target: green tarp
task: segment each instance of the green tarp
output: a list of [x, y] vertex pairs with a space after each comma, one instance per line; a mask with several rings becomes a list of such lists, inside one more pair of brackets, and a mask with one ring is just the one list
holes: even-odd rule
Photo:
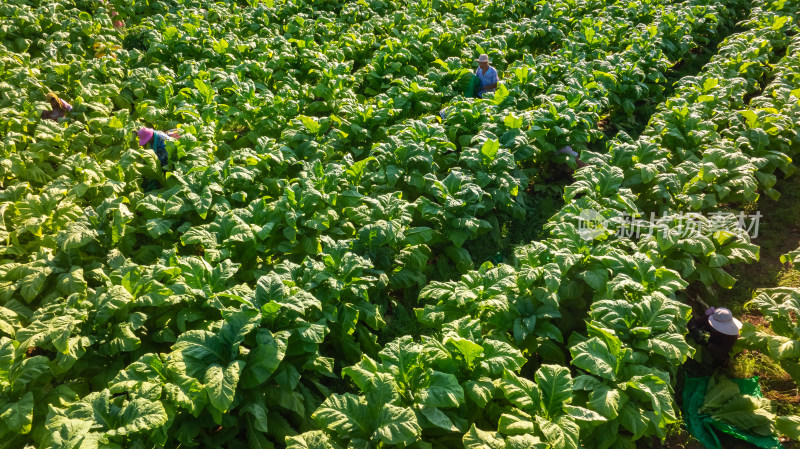
[[467, 98], [471, 98], [476, 97], [477, 92], [480, 87], [480, 78], [474, 75], [473, 75], [465, 90], [464, 95]]
[[[782, 449], [783, 447], [777, 437], [766, 437], [742, 431], [728, 424], [714, 420], [708, 415], [699, 413], [699, 409], [704, 403], [709, 377], [687, 377], [682, 394], [683, 403], [684, 419], [688, 432], [708, 449], [723, 449], [715, 431], [720, 431], [748, 442], [760, 448], [767, 449]], [[758, 377], [741, 379], [730, 379], [739, 385], [740, 393], [756, 397], [763, 397], [758, 382]]]

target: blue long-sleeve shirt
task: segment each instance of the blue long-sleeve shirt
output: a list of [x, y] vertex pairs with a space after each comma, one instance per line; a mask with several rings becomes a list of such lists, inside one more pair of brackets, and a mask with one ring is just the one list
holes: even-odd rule
[[152, 148], [160, 162], [160, 164], [163, 168], [168, 162], [168, 154], [166, 148], [166, 141], [169, 137], [161, 131], [155, 131], [153, 137], [152, 144]]
[[476, 69], [475, 74], [480, 80], [480, 87], [478, 91], [478, 96], [481, 97], [483, 93], [489, 91], [484, 87], [492, 84], [497, 83], [499, 79], [498, 74], [495, 68], [490, 66], [486, 71], [480, 68], [480, 67]]

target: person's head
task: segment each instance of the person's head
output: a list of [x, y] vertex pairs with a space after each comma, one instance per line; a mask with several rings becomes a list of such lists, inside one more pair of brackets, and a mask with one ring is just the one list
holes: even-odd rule
[[154, 132], [152, 128], [143, 127], [138, 130], [137, 135], [139, 139], [139, 145], [144, 146], [153, 139]]
[[487, 54], [481, 54], [477, 60], [477, 63], [478, 61], [480, 67], [485, 70], [489, 67], [489, 58]]
[[52, 93], [48, 93], [46, 97], [52, 108], [53, 109], [62, 109], [62, 106], [60, 100], [57, 95], [51, 92]]
[[723, 334], [730, 335], [739, 335], [739, 331], [742, 327], [742, 322], [734, 317], [729, 309], [725, 308], [713, 308], [708, 311], [713, 311], [709, 316], [708, 321], [711, 327]]

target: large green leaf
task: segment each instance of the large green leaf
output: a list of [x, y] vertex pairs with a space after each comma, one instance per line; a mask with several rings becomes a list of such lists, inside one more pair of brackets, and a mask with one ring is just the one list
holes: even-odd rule
[[588, 404], [591, 409], [598, 412], [608, 419], [615, 419], [619, 414], [621, 408], [628, 399], [624, 393], [614, 388], [601, 384], [600, 386], [592, 390], [589, 396], [589, 400]]
[[499, 142], [495, 139], [487, 139], [482, 146], [480, 152], [489, 162], [493, 161], [497, 153], [500, 146]]
[[204, 382], [206, 391], [208, 395], [210, 403], [221, 412], [227, 412], [233, 402], [241, 371], [245, 365], [245, 362], [241, 360], [236, 360], [224, 367], [217, 364], [213, 364], [209, 366], [206, 372]]
[[728, 423], [740, 429], [754, 429], [764, 426], [771, 427], [776, 417], [776, 415], [770, 410], [771, 404], [769, 400], [764, 398], [757, 398], [746, 395], [741, 395], [726, 402], [725, 405], [711, 413], [712, 419]]
[[44, 356], [34, 356], [25, 359], [20, 362], [14, 364], [10, 367], [8, 375], [8, 382], [11, 386], [12, 391], [24, 390], [25, 386], [43, 376], [48, 376], [51, 372], [50, 362], [48, 358]]
[[532, 413], [538, 412], [541, 404], [541, 394], [536, 384], [529, 380], [518, 376], [511, 371], [505, 370], [499, 384], [499, 385], [507, 399], [521, 409], [526, 410]]
[[596, 337], [592, 337], [571, 347], [570, 351], [573, 357], [572, 364], [592, 374], [611, 380], [616, 379], [619, 362], [617, 354], [612, 354], [605, 342]]
[[549, 447], [547, 443], [540, 440], [540, 438], [529, 434], [521, 435], [510, 436], [506, 438], [506, 449], [546, 449]]
[[256, 338], [256, 346], [251, 349], [247, 357], [245, 366], [240, 380], [242, 388], [252, 388], [263, 383], [273, 374], [280, 364], [284, 357], [287, 347], [287, 341], [288, 337], [285, 332], [277, 334], [277, 339], [266, 329], [259, 329]]
[[328, 397], [312, 415], [315, 420], [321, 427], [329, 429], [341, 435], [352, 438], [361, 437], [367, 437], [371, 434], [372, 424], [375, 417], [370, 415], [368, 407], [356, 396], [348, 392], [343, 395], [334, 394]]
[[0, 418], [8, 428], [17, 433], [26, 434], [30, 432], [32, 424], [34, 401], [32, 392], [28, 392], [18, 401], [5, 404], [0, 411]]
[[535, 420], [546, 440], [551, 444], [554, 449], [578, 449], [579, 426], [570, 419], [563, 417], [555, 421], [552, 421], [536, 415]]
[[445, 344], [453, 347], [454, 351], [461, 356], [464, 360], [468, 369], [473, 369], [477, 360], [479, 360], [484, 351], [484, 348], [470, 340], [463, 338], [457, 338], [449, 337], [445, 340]]
[[464, 402], [464, 392], [457, 378], [453, 375], [434, 371], [430, 377], [430, 382], [426, 388], [422, 389], [419, 393], [420, 404], [430, 407], [457, 407]]
[[645, 398], [649, 399], [652, 412], [660, 419], [661, 423], [660, 428], [664, 424], [677, 421], [677, 417], [674, 408], [674, 402], [671, 388], [668, 382], [669, 378], [667, 374], [654, 369], [648, 369], [642, 366], [639, 370], [647, 374], [631, 377], [626, 384], [629, 390], [636, 390], [644, 394]]
[[480, 367], [492, 377], [499, 377], [506, 369], [517, 372], [526, 361], [525, 357], [523, 357], [520, 351], [509, 344], [498, 340], [485, 339], [482, 346], [484, 351], [483, 357], [480, 362]]
[[[654, 332], [667, 330], [673, 323], [679, 311], [678, 305], [673, 301], [660, 296], [648, 297], [644, 300], [636, 303], [633, 307], [633, 311], [639, 320], [639, 326], [649, 328]], [[677, 290], [679, 286], [675, 286], [670, 292]], [[676, 273], [667, 270], [672, 276]]]
[[328, 436], [321, 431], [310, 431], [294, 436], [287, 436], [286, 441], [286, 445], [287, 449], [338, 449], [341, 447], [332, 442]]
[[484, 377], [472, 382], [472, 380], [465, 382], [464, 387], [468, 395], [473, 402], [480, 407], [485, 407], [492, 398], [493, 393], [495, 389], [492, 381], [488, 378]]
[[620, 410], [619, 417], [619, 421], [622, 427], [633, 434], [633, 439], [635, 440], [641, 438], [645, 433], [650, 423], [640, 407], [634, 405], [632, 401], [628, 401]]
[[375, 427], [373, 436], [378, 438], [385, 443], [391, 445], [397, 445], [402, 444], [409, 445], [418, 439], [421, 433], [421, 429], [419, 426], [414, 413], [410, 408], [403, 407], [399, 407], [386, 403], [379, 413], [375, 421]]
[[701, 409], [705, 414], [715, 409], [723, 406], [730, 400], [741, 395], [739, 385], [728, 379], [724, 378], [720, 380], [711, 388], [706, 392], [704, 402]]
[[423, 406], [419, 408], [419, 412], [428, 420], [437, 427], [454, 432], [458, 432], [458, 428], [453, 423], [451, 419], [439, 408]]
[[91, 421], [80, 419], [71, 419], [63, 418], [48, 425], [50, 431], [47, 435], [45, 442], [48, 448], [57, 449], [93, 449], [98, 447], [98, 442], [102, 434], [91, 431], [92, 425]]
[[779, 433], [788, 437], [796, 441], [800, 441], [800, 416], [778, 416], [775, 422], [776, 428]]
[[168, 420], [167, 412], [160, 401], [154, 401], [142, 398], [137, 398], [127, 403], [124, 408], [119, 419], [120, 426], [107, 432], [108, 436], [124, 435], [128, 435], [157, 429], [167, 424]]
[[365, 355], [362, 357], [362, 361], [355, 365], [348, 367], [342, 368], [342, 376], [350, 377], [357, 387], [363, 391], [367, 391], [373, 387], [377, 379], [378, 367], [374, 360]]
[[681, 363], [685, 361], [687, 357], [694, 354], [694, 348], [690, 346], [683, 335], [676, 333], [666, 333], [652, 337], [646, 340], [644, 347], [651, 350], [655, 353], [665, 357], [669, 363]]
[[184, 371], [184, 365], [173, 361], [163, 362], [161, 356], [154, 354], [145, 354], [118, 374], [109, 384], [110, 391], [115, 394], [140, 390], [149, 390], [160, 387], [164, 389], [166, 400], [170, 403], [195, 413], [202, 409], [207, 403], [207, 395], [201, 383], [196, 379], [187, 375]]
[[219, 340], [221, 345], [229, 351], [231, 355], [235, 355], [238, 351], [238, 346], [251, 331], [256, 328], [261, 319], [260, 313], [255, 310], [242, 310], [227, 316], [223, 325], [219, 332]]
[[535, 376], [536, 382], [541, 392], [542, 405], [547, 417], [553, 419], [562, 413], [564, 406], [570, 403], [572, 398], [573, 382], [568, 368], [563, 366], [551, 365], [543, 365], [537, 372]]
[[505, 413], [501, 415], [498, 424], [498, 431], [505, 435], [515, 435], [534, 434], [536, 429], [535, 422], [531, 415], [520, 410], [516, 410], [511, 413]]
[[588, 422], [601, 422], [608, 420], [600, 414], [592, 410], [582, 407], [569, 405], [565, 405], [564, 409], [567, 414], [575, 420], [579, 421]]
[[52, 269], [48, 267], [31, 267], [23, 279], [19, 283], [21, 296], [28, 302], [31, 302], [40, 292], [44, 286], [48, 276], [52, 271]]
[[207, 368], [212, 364], [218, 364], [226, 363], [230, 357], [230, 349], [223, 347], [216, 335], [208, 331], [200, 330], [191, 330], [181, 334], [175, 344], [172, 346], [173, 350], [180, 353], [186, 366], [186, 372], [190, 375], [199, 379], [204, 375]]
[[463, 437], [463, 444], [465, 449], [505, 449], [505, 442], [500, 433], [480, 430], [473, 424], [468, 432]]

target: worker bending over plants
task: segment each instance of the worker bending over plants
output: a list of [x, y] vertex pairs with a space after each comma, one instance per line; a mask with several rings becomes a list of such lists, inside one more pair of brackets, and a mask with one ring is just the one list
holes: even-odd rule
[[[145, 147], [149, 146], [155, 153], [163, 170], [168, 162], [168, 153], [166, 147], [167, 140], [180, 137], [176, 130], [172, 130], [165, 132], [158, 131], [145, 127], [141, 127], [137, 132], [140, 146]], [[142, 185], [143, 192], [150, 192], [161, 188], [162, 186], [160, 181], [156, 179], [152, 179], [144, 177]]]
[[712, 357], [716, 365], [724, 365], [728, 363], [730, 359], [730, 352], [739, 337], [739, 332], [742, 327], [741, 321], [733, 317], [731, 311], [726, 308], [717, 308], [711, 307], [705, 311], [704, 315], [698, 316], [689, 321], [688, 326], [691, 337], [705, 348]]
[[166, 141], [173, 138], [180, 138], [176, 130], [171, 130], [166, 133], [160, 131], [156, 131], [150, 128], [143, 127], [138, 130], [137, 135], [139, 139], [139, 145], [143, 147], [148, 146], [155, 152], [161, 166], [164, 167], [168, 162], [168, 154], [166, 148]]
[[51, 106], [52, 110], [43, 110], [40, 117], [43, 119], [49, 119], [58, 122], [59, 119], [66, 118], [67, 113], [71, 112], [73, 108], [69, 103], [60, 98], [55, 94], [51, 92], [46, 97]]

